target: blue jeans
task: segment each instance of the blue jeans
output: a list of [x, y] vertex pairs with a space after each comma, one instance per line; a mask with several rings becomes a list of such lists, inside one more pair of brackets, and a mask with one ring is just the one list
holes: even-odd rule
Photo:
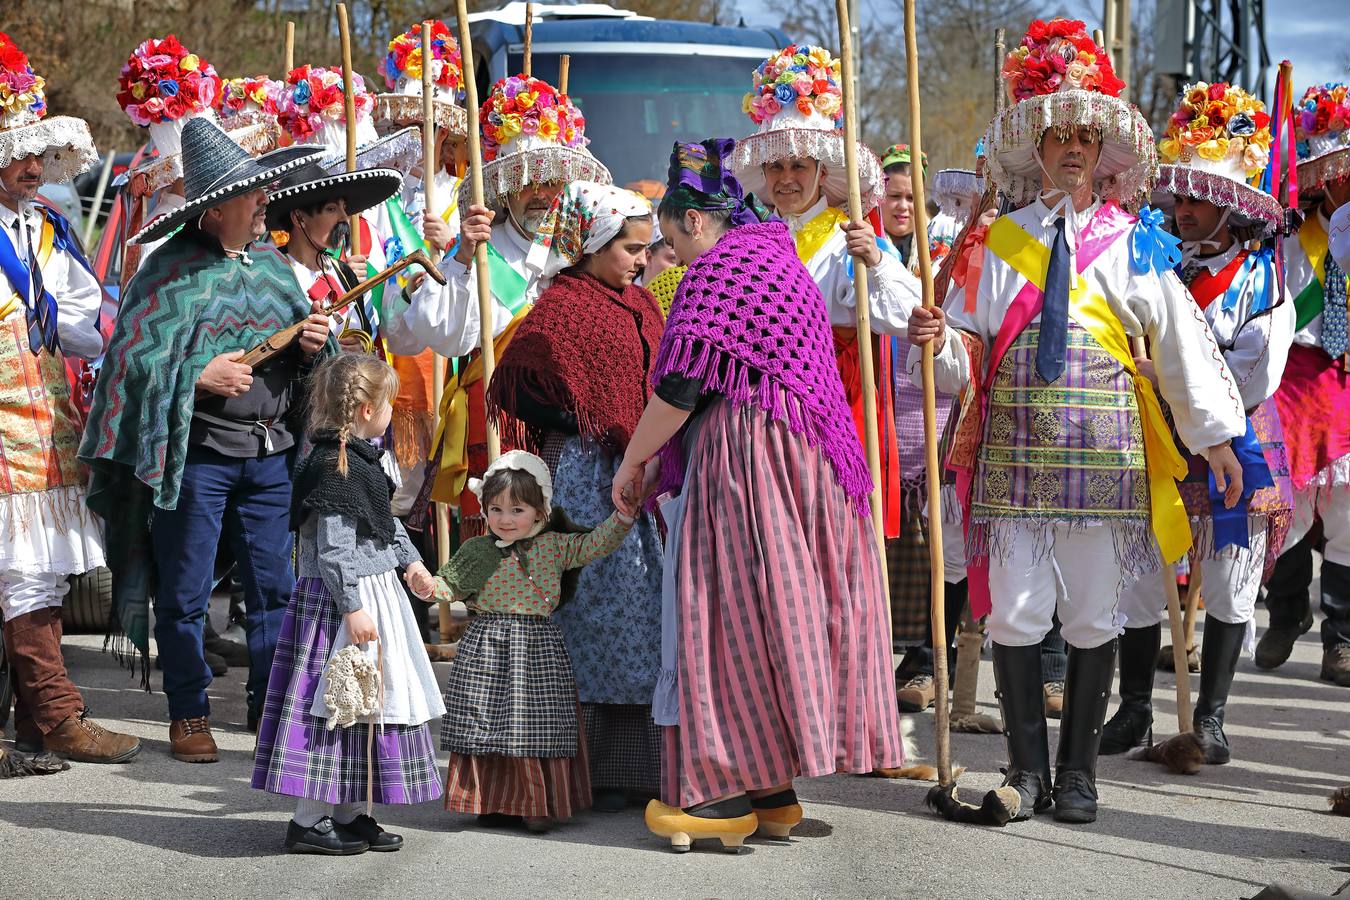
[[171, 719], [209, 716], [207, 689], [213, 679], [202, 652], [203, 629], [214, 578], [214, 559], [223, 528], [236, 559], [245, 594], [245, 627], [250, 655], [250, 670], [247, 686], [248, 710], [255, 714], [261, 713], [275, 648], [295, 579], [289, 521], [292, 451], [259, 458], [232, 458], [198, 446], [188, 451], [176, 510], [155, 510], [151, 528], [157, 575], [154, 628]]

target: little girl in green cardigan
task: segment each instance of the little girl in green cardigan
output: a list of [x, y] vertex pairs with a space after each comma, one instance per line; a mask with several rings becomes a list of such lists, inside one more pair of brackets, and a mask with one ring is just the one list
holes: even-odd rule
[[438, 599], [465, 599], [477, 614], [462, 638], [447, 683], [440, 747], [450, 752], [445, 799], [447, 810], [478, 814], [481, 824], [503, 825], [521, 821], [531, 831], [544, 832], [555, 822], [591, 805], [590, 779], [578, 717], [578, 702], [571, 664], [560, 631], [548, 618], [567, 593], [567, 573], [614, 551], [627, 535], [639, 504], [635, 489], [623, 496], [629, 508], [617, 511], [593, 530], [575, 534], [564, 530], [565, 517], [551, 514], [552, 481], [543, 459], [522, 451], [511, 451], [490, 466], [481, 482], [470, 481], [484, 509], [489, 534], [468, 540], [436, 577]]

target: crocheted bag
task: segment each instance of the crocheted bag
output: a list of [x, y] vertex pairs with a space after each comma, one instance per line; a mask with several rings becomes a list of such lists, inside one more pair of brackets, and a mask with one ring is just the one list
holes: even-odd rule
[[367, 657], [357, 645], [349, 645], [333, 655], [326, 665], [324, 675], [328, 679], [323, 701], [330, 714], [326, 726], [328, 730], [352, 725], [362, 718], [379, 712], [381, 701], [381, 678], [378, 664]]

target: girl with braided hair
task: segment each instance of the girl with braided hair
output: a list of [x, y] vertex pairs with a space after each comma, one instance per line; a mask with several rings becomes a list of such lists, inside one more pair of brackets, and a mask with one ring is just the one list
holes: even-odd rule
[[[309, 433], [315, 447], [296, 469], [291, 506], [291, 527], [298, 532], [298, 577], [280, 633], [258, 735], [252, 787], [299, 798], [284, 844], [292, 852], [342, 855], [400, 849], [402, 837], [384, 831], [364, 809], [368, 796], [376, 803], [418, 803], [441, 796], [433, 738], [427, 723], [445, 713], [436, 680], [396, 570], [402, 568], [410, 591], [429, 600], [435, 583], [401, 524], [390, 512], [391, 486], [371, 439], [383, 434], [390, 420], [399, 377], [382, 359], [364, 354], [340, 354], [321, 365], [313, 375]], [[365, 653], [380, 671], [379, 712], [337, 729], [325, 702], [327, 661], [349, 645], [366, 645]]]

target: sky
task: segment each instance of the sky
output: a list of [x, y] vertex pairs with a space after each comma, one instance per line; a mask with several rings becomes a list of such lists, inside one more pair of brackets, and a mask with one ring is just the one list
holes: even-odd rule
[[[1344, 57], [1350, 56], [1350, 46], [1343, 41], [1328, 40], [1329, 34], [1342, 33], [1350, 24], [1346, 19], [1347, 0], [1286, 0], [1278, 3], [1266, 0], [1266, 31], [1268, 52], [1273, 64], [1266, 83], [1273, 90], [1276, 68], [1281, 60], [1290, 59], [1294, 64], [1293, 78], [1296, 96], [1300, 96], [1305, 88], [1314, 83], [1350, 80]], [[768, 11], [764, 0], [734, 0], [749, 25], [778, 25], [777, 17]], [[1297, 8], [1301, 14], [1297, 17], [1288, 15], [1289, 8]], [[1155, 0], [1135, 0], [1136, 3], [1147, 3]], [[1088, 0], [1094, 7], [1098, 5], [1094, 0]]]

